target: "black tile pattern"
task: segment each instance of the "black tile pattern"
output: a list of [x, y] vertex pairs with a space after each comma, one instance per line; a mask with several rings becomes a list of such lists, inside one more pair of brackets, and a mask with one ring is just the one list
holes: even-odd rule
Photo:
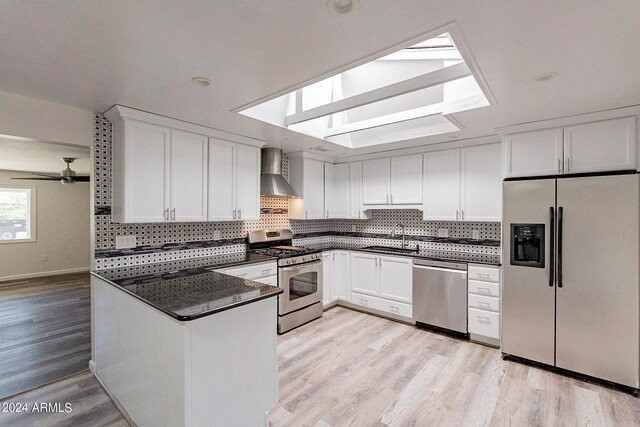
[[[453, 237], [445, 237], [447, 238], [432, 236], [406, 235], [405, 238], [408, 241], [413, 241], [430, 242], [456, 244], [468, 245], [489, 246], [499, 247], [501, 243], [500, 240], [482, 239], [476, 240], [467, 238]], [[393, 236], [391, 234], [375, 233], [349, 232], [340, 232], [331, 231], [327, 232], [298, 233], [294, 235], [294, 239], [303, 239], [313, 237], [333, 236], [354, 237], [374, 239], [388, 239], [401, 241], [403, 236], [399, 235]]]

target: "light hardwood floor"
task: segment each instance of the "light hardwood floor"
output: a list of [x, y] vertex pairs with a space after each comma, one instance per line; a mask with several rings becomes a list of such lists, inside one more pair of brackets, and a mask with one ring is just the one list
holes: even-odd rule
[[90, 281], [88, 272], [5, 282], [0, 282], [0, 398], [20, 392], [87, 369], [90, 358]]
[[[278, 342], [280, 404], [272, 410], [270, 420], [272, 426], [595, 426], [640, 426], [640, 400], [621, 392], [559, 375], [512, 361], [502, 361], [499, 350], [472, 343], [458, 340], [348, 309], [337, 307], [326, 312], [322, 318], [279, 337]], [[74, 413], [61, 415], [56, 413], [53, 418], [0, 414], [0, 425], [54, 425], [53, 421], [68, 425], [92, 425], [119, 426], [127, 424], [90, 374], [83, 374], [71, 379], [20, 396], [21, 401], [74, 401]]]

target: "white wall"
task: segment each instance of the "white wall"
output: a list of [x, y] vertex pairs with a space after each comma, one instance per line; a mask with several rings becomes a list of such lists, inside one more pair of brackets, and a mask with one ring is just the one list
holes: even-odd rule
[[[0, 185], [23, 185], [29, 187], [36, 187], [36, 242], [31, 242], [4, 244], [0, 243], [0, 281], [9, 280], [15, 276], [22, 277], [33, 275], [44, 275], [48, 272], [61, 272], [67, 270], [88, 269], [90, 264], [90, 187], [88, 183], [77, 183], [73, 185], [65, 185], [52, 181], [14, 181], [10, 177], [31, 176], [25, 173], [0, 170]], [[47, 262], [41, 262], [41, 255], [47, 255]]]
[[0, 91], [0, 134], [36, 139], [53, 142], [57, 142], [87, 146], [93, 146], [94, 120], [92, 111], [51, 102]]

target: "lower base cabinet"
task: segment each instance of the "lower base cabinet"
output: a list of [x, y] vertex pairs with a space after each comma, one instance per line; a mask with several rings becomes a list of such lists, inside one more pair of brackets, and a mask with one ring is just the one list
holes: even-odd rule
[[501, 294], [500, 275], [500, 268], [483, 265], [477, 265], [469, 264], [468, 269], [468, 329], [472, 340], [496, 346], [500, 346], [500, 335], [501, 331], [500, 322], [500, 298]]
[[349, 263], [350, 255], [349, 251], [341, 250], [328, 251], [323, 253], [323, 307], [327, 307], [341, 300], [348, 301], [349, 297]]
[[355, 305], [412, 320], [412, 259], [407, 257], [399, 257], [358, 252], [354, 251], [351, 254], [351, 287], [350, 302]]

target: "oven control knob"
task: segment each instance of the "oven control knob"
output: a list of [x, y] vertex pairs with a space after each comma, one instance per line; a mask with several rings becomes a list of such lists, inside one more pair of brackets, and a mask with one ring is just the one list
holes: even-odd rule
[[306, 257], [302, 257], [302, 260], [305, 261], [308, 259]]

